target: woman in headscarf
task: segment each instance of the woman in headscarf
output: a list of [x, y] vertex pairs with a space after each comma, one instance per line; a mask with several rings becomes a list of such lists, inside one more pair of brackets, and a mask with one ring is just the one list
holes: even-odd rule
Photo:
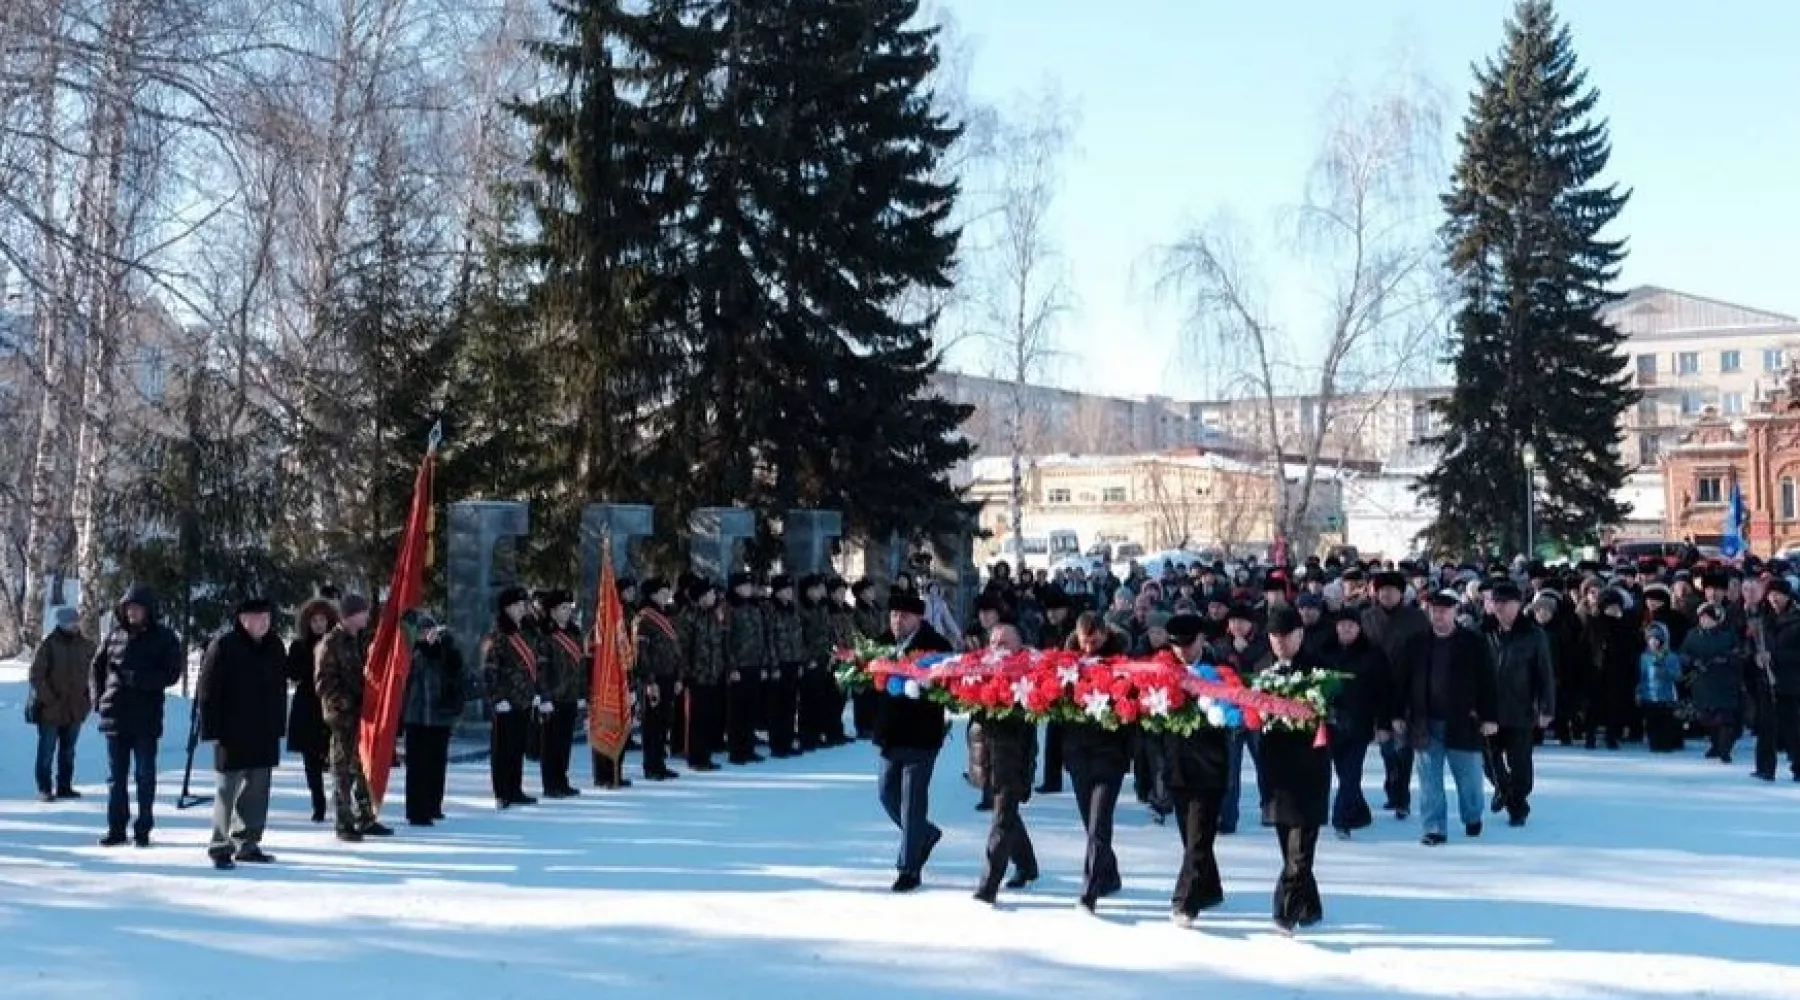
[[315, 597], [298, 610], [296, 634], [287, 651], [286, 677], [294, 686], [287, 724], [287, 751], [301, 756], [312, 806], [312, 822], [325, 823], [327, 802], [324, 786], [324, 777], [330, 745], [320, 700], [315, 688], [315, 653], [318, 643], [337, 624], [338, 616], [335, 604], [325, 597]]

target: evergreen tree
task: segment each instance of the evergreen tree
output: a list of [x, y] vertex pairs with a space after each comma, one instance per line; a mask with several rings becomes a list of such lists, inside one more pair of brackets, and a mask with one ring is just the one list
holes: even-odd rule
[[[932, 109], [928, 85], [938, 59], [934, 30], [914, 26], [915, 0], [672, 3], [661, 9], [707, 41], [683, 50], [711, 56], [689, 61], [664, 92], [697, 96], [677, 119], [696, 122], [691, 157], [695, 209], [684, 218], [688, 305], [677, 314], [693, 360], [691, 377], [681, 380], [670, 419], [681, 437], [696, 442], [688, 482], [695, 503], [744, 503], [772, 515], [792, 508], [823, 507], [844, 511], [850, 532], [883, 537], [892, 529], [945, 527], [961, 505], [940, 476], [969, 450], [953, 435], [968, 411], [924, 396], [937, 361], [929, 337], [936, 316], [903, 316], [902, 295], [913, 288], [947, 286], [958, 234], [945, 223], [958, 192], [934, 180], [932, 171], [959, 132]], [[715, 94], [691, 84], [696, 80], [718, 80]]]
[[1578, 65], [1569, 30], [1558, 22], [1550, 0], [1519, 0], [1499, 55], [1477, 71], [1477, 83], [1460, 138], [1463, 151], [1444, 202], [1449, 218], [1441, 229], [1459, 298], [1450, 357], [1455, 373], [1454, 393], [1438, 407], [1446, 429], [1430, 442], [1441, 449], [1438, 464], [1418, 485], [1440, 513], [1428, 533], [1433, 546], [1452, 553], [1498, 545], [1505, 551], [1522, 551], [1527, 520], [1524, 446], [1534, 447], [1542, 479], [1535, 491], [1536, 537], [1573, 542], [1591, 535], [1596, 524], [1617, 524], [1629, 510], [1614, 498], [1627, 473], [1618, 451], [1618, 418], [1639, 396], [1629, 385], [1621, 334], [1602, 322], [1597, 311], [1618, 296], [1609, 289], [1618, 274], [1625, 244], [1600, 235], [1624, 208], [1629, 194], [1598, 181], [1611, 155], [1607, 127], [1594, 113], [1599, 97]]

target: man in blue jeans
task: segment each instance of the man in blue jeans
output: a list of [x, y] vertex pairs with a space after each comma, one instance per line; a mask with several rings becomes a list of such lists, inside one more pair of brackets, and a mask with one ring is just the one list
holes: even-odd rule
[[[883, 691], [878, 697], [872, 739], [880, 749], [879, 798], [885, 812], [902, 833], [896, 863], [898, 874], [892, 891], [908, 893], [922, 886], [921, 872], [943, 832], [929, 820], [929, 793], [936, 760], [945, 738], [946, 722], [943, 707], [924, 698]], [[909, 593], [897, 593], [890, 599], [889, 637], [900, 655], [952, 651], [948, 641], [923, 621], [924, 603]]]
[[1482, 634], [1457, 625], [1456, 613], [1461, 597], [1447, 589], [1431, 596], [1429, 613], [1430, 629], [1406, 642], [1398, 671], [1402, 679], [1394, 727], [1395, 738], [1407, 738], [1418, 753], [1423, 844], [1434, 847], [1447, 842], [1447, 808], [1443, 780], [1447, 763], [1457, 788], [1459, 811], [1467, 837], [1478, 837], [1482, 831], [1484, 784], [1481, 753], [1485, 738], [1497, 732], [1496, 679], [1491, 645]]
[[[91, 674], [101, 734], [106, 737], [109, 767], [108, 831], [99, 843], [109, 847], [126, 843], [126, 825], [132, 824], [132, 839], [138, 847], [149, 847], [155, 793], [157, 746], [161, 736], [166, 689], [179, 680], [184, 664], [182, 644], [172, 631], [159, 622], [156, 598], [147, 588], [134, 586], [118, 605], [115, 624], [93, 661]], [[129, 779], [135, 773], [137, 816], [133, 825]]]

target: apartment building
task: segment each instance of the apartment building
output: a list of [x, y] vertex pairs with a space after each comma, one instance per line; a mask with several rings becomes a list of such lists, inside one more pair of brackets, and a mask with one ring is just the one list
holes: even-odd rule
[[1654, 286], [1638, 287], [1602, 311], [1603, 318], [1629, 338], [1622, 349], [1630, 355], [1630, 377], [1644, 397], [1622, 420], [1622, 454], [1629, 463], [1652, 469], [1709, 407], [1728, 421], [1756, 412], [1758, 402], [1770, 398], [1784, 383], [1791, 358], [1800, 358], [1800, 318], [1728, 303]]

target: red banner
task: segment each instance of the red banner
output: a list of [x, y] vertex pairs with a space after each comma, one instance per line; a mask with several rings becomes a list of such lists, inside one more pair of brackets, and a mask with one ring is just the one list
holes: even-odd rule
[[602, 538], [601, 560], [602, 568], [593, 635], [591, 679], [591, 708], [588, 725], [590, 747], [602, 757], [614, 763], [613, 773], [615, 782], [623, 769], [618, 765], [629, 739], [630, 711], [628, 676], [635, 653], [635, 648], [619, 597], [612, 556], [612, 541], [609, 533]]
[[402, 617], [417, 607], [423, 598], [425, 568], [429, 562], [432, 513], [432, 484], [438, 431], [434, 428], [428, 449], [417, 474], [414, 491], [392, 578], [369, 651], [365, 669], [365, 692], [359, 729], [359, 750], [373, 806], [379, 813], [387, 789], [403, 708], [413, 639]]

